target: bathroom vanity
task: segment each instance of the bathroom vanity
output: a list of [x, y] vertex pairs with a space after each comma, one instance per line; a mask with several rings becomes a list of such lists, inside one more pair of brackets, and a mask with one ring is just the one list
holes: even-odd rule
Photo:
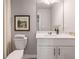
[[37, 20], [36, 18], [37, 22], [36, 21], [37, 25], [37, 31], [36, 35], [37, 41], [37, 59], [75, 59], [75, 36], [73, 35], [68, 34], [71, 33], [75, 33], [75, 25], [74, 21], [75, 23], [74, 4], [74, 0], [37, 0], [37, 10], [36, 15], [37, 13]]
[[75, 40], [74, 36], [64, 33], [58, 34], [59, 35], [52, 33], [53, 34], [48, 34], [48, 31], [47, 34], [42, 31], [41, 32], [37, 32], [36, 36], [37, 40], [37, 59], [75, 59]]

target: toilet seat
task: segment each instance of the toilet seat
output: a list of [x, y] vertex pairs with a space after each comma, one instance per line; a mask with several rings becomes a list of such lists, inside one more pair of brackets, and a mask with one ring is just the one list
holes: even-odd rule
[[34, 58], [36, 59], [37, 57], [37, 55], [33, 55], [25, 54], [23, 58], [23, 54], [24, 50], [16, 50], [14, 51], [8, 55], [7, 59], [20, 59], [25, 58], [23, 59], [28, 59], [31, 58], [29, 59]]
[[24, 50], [16, 50], [14, 51], [10, 54], [8, 55], [7, 59], [22, 59], [23, 53]]

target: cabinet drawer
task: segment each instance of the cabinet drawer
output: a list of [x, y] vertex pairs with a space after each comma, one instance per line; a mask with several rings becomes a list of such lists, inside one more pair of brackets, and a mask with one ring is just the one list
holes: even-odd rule
[[37, 45], [45, 45], [58, 46], [75, 46], [75, 39], [71, 38], [66, 39], [68, 38], [65, 39], [64, 37], [64, 39], [60, 38], [62, 39], [56, 38], [58, 39], [37, 39]]

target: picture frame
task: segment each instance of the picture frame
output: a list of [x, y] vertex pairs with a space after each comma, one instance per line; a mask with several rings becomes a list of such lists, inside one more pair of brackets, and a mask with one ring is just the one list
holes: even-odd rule
[[14, 18], [14, 30], [17, 31], [30, 31], [30, 15], [15, 15]]

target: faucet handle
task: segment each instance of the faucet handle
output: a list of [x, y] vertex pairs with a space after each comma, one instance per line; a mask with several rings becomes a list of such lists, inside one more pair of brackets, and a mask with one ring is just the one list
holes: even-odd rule
[[53, 33], [51, 31], [47, 33], [51, 35]]

